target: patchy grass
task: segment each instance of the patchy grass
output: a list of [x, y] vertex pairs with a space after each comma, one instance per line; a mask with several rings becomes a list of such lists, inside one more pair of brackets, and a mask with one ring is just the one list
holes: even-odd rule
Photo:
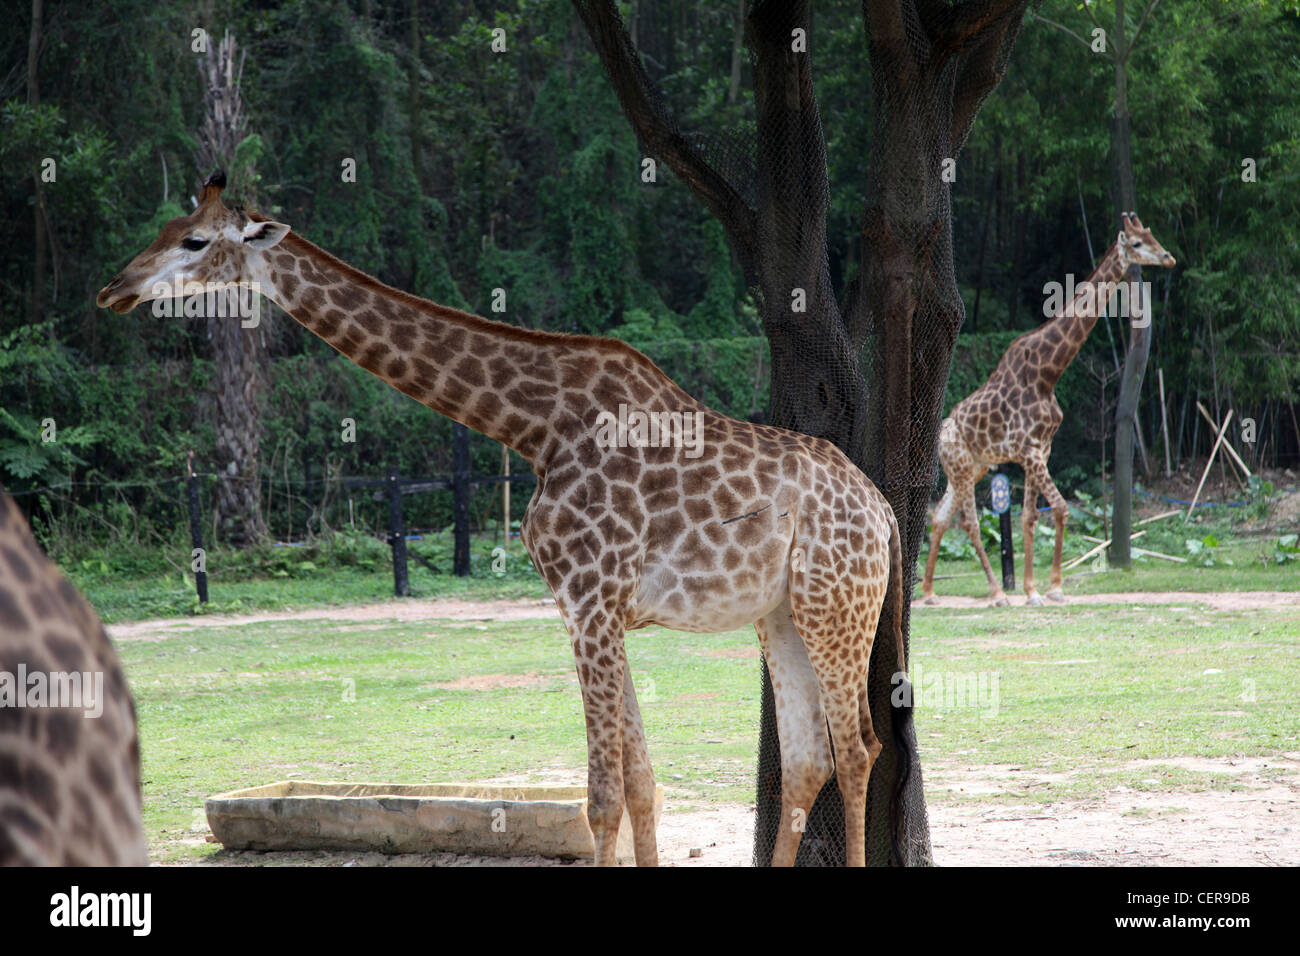
[[[201, 842], [203, 797], [284, 778], [418, 783], [585, 769], [586, 746], [569, 642], [559, 622], [391, 621], [378, 612], [373, 622], [279, 621], [156, 635], [119, 644], [137, 700], [144, 762], [146, 827], [155, 861], [210, 855], [218, 846]], [[1271, 757], [1296, 749], [1300, 719], [1294, 705], [1300, 646], [1294, 613], [1263, 609], [1245, 613], [1176, 606], [1140, 607], [1117, 605], [1041, 609], [919, 610], [913, 614], [913, 675], [919, 689], [916, 720], [930, 800], [1037, 804], [1095, 798], [1115, 788], [1176, 792], [1243, 785], [1218, 765], [1203, 767], [1193, 758]], [[752, 629], [717, 635], [685, 635], [652, 628], [629, 635], [628, 647], [657, 775], [673, 805], [752, 801], [759, 705], [759, 663]]]

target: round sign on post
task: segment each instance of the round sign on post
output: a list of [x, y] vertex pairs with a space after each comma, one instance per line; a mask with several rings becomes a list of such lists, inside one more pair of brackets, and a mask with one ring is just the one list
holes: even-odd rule
[[1010, 507], [1011, 495], [1009, 478], [1004, 474], [999, 473], [993, 476], [991, 483], [992, 510], [999, 515], [1006, 513]]
[[1007, 592], [1015, 589], [1014, 558], [1011, 521], [1009, 511], [1011, 498], [1009, 477], [1000, 469], [991, 480], [991, 496], [993, 509], [999, 518], [1000, 547], [1003, 577], [1003, 587]]

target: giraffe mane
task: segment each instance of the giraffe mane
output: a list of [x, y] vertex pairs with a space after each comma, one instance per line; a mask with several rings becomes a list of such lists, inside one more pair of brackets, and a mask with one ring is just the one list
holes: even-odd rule
[[[340, 273], [357, 286], [384, 295], [427, 314], [473, 327], [487, 324], [493, 334], [517, 342], [553, 346], [557, 345], [602, 350], [609, 353], [618, 353], [640, 364], [661, 378], [666, 385], [682, 390], [649, 356], [624, 341], [613, 337], [529, 329], [474, 314], [437, 303], [389, 285], [350, 264], [308, 240], [292, 228], [280, 244], [299, 251], [324, 263]], [[252, 222], [270, 222], [270, 218], [253, 209], [242, 209], [243, 214]]]

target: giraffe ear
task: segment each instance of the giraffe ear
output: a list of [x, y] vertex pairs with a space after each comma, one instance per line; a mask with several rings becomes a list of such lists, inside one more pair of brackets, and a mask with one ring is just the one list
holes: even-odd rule
[[244, 242], [254, 248], [265, 250], [274, 247], [290, 232], [291, 227], [282, 223], [271, 221], [249, 222], [244, 228], [242, 234]]

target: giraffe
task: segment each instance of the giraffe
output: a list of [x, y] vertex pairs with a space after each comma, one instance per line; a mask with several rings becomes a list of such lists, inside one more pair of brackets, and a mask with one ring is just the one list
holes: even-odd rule
[[[991, 604], [1005, 607], [1009, 602], [991, 567], [980, 538], [973, 488], [989, 469], [1010, 461], [1020, 464], [1026, 474], [1022, 523], [1025, 552], [1024, 586], [1028, 604], [1038, 606], [1044, 603], [1035, 586], [1033, 566], [1033, 532], [1038, 518], [1037, 498], [1040, 491], [1049, 502], [1056, 527], [1048, 600], [1064, 602], [1061, 562], [1067, 504], [1055, 485], [1047, 468], [1052, 442], [1063, 416], [1054, 394], [1055, 385], [1117, 293], [1127, 268], [1133, 264], [1172, 267], [1177, 263], [1133, 213], [1122, 214], [1123, 228], [1090, 276], [1077, 289], [1074, 296], [1050, 321], [1015, 339], [985, 384], [957, 405], [940, 426], [939, 457], [948, 479], [948, 488], [933, 514], [930, 548], [921, 589], [926, 603], [934, 604], [933, 575], [941, 539], [956, 517], [973, 543], [989, 583]], [[1141, 307], [1130, 301], [1130, 311]]]
[[[616, 835], [626, 806], [638, 865], [657, 865], [653, 773], [625, 649], [625, 632], [652, 625], [709, 634], [754, 624], [772, 677], [782, 755], [782, 824], [773, 853], [773, 865], [793, 865], [807, 813], [822, 786], [834, 772], [843, 798], [849, 865], [865, 865], [865, 797], [871, 769], [882, 746], [874, 732], [867, 697], [868, 661], [888, 590], [900, 684], [907, 674], [901, 637], [903, 572], [897, 521], [886, 499], [829, 441], [729, 418], [697, 402], [639, 352], [618, 340], [526, 330], [461, 312], [394, 289], [337, 259], [278, 222], [224, 204], [220, 171], [208, 178], [195, 213], [172, 221], [98, 296], [98, 305], [124, 313], [180, 280], [224, 285], [249, 281], [341, 354], [416, 400], [520, 452], [538, 477], [521, 529], [523, 543], [552, 593], [571, 640], [582, 696], [588, 746], [588, 812], [598, 865], [614, 865]], [[903, 740], [911, 709], [900, 705], [891, 722], [896, 740]]]
[[117, 655], [93, 609], [40, 549], [15, 501], [0, 487], [0, 866], [144, 866], [149, 862], [141, 822], [140, 760], [134, 706]]

